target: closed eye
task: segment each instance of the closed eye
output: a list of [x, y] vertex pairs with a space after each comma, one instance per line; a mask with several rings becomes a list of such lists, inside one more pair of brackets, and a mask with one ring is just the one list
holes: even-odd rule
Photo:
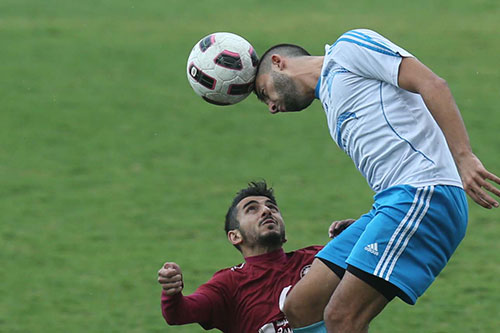
[[256, 206], [254, 205], [250, 205], [252, 206], [248, 206], [246, 210], [247, 214], [249, 212], [255, 211], [256, 210]]
[[270, 210], [274, 212], [278, 212], [279, 210], [277, 206], [272, 203], [269, 202], [267, 205]]
[[258, 97], [259, 97], [260, 100], [265, 103], [266, 96], [264, 92], [264, 89], [261, 89]]

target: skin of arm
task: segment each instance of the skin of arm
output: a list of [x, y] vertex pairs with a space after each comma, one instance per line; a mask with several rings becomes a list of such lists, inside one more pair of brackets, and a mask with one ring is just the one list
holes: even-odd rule
[[398, 80], [399, 87], [408, 91], [420, 94], [429, 110], [443, 132], [460, 174], [465, 191], [478, 204], [486, 208], [499, 207], [498, 202], [488, 194], [486, 190], [500, 197], [500, 190], [485, 180], [490, 180], [500, 185], [500, 178], [486, 170], [479, 159], [473, 154], [466, 129], [458, 108], [446, 81], [438, 76], [418, 60], [414, 58], [403, 58], [400, 65]]

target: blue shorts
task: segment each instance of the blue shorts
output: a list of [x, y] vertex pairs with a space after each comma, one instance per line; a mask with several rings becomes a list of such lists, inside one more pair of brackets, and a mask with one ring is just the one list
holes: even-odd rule
[[428, 186], [416, 188], [411, 186], [403, 185], [389, 188], [375, 195], [375, 201], [371, 211], [361, 217], [338, 236], [329, 242], [316, 256], [344, 268], [348, 264], [373, 275], [383, 278], [399, 288], [403, 294], [400, 298], [410, 304], [415, 304], [417, 298], [423, 294], [443, 268], [465, 235], [468, 217], [467, 201], [463, 189], [453, 186]]

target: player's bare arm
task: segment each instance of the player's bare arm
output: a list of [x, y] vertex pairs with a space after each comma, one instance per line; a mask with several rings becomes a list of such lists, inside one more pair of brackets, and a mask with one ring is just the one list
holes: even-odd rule
[[415, 58], [404, 58], [401, 62], [398, 81], [400, 87], [409, 91], [419, 93], [444, 134], [460, 174], [465, 191], [478, 204], [486, 208], [498, 207], [499, 203], [486, 191], [488, 191], [500, 197], [500, 190], [486, 180], [500, 184], [500, 178], [486, 169], [478, 158], [473, 154], [466, 129], [458, 108], [446, 82]]
[[180, 268], [176, 263], [172, 262], [166, 262], [161, 268], [158, 272], [158, 281], [161, 285], [164, 291], [167, 296], [171, 296], [179, 293], [183, 290], [183, 285], [182, 272]]

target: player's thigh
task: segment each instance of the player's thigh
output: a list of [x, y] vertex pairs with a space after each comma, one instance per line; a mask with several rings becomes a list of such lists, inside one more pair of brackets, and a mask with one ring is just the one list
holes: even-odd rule
[[307, 274], [293, 287], [286, 299], [284, 307], [284, 311], [292, 322], [294, 322], [300, 326], [308, 325], [316, 322], [322, 320], [324, 308], [328, 303], [333, 292], [341, 280], [333, 271], [320, 260], [316, 258]]
[[383, 309], [390, 301], [374, 288], [347, 270], [344, 276], [335, 290], [325, 310], [325, 319], [327, 323], [349, 321], [354, 325], [359, 325], [361, 328], [367, 326], [372, 319], [383, 310]]

